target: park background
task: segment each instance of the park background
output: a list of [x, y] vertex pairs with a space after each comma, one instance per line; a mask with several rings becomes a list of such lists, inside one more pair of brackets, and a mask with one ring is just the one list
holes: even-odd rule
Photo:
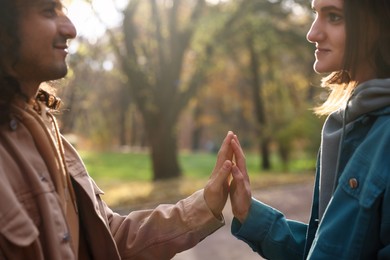
[[320, 87], [320, 76], [313, 73], [314, 46], [306, 41], [306, 34], [313, 18], [309, 0], [117, 0], [67, 0], [67, 13], [78, 29], [78, 37], [70, 43], [68, 60], [69, 72], [67, 78], [52, 83], [63, 101], [62, 111], [58, 114], [62, 132], [79, 150], [90, 174], [105, 193], [104, 198], [109, 205], [117, 209], [133, 209], [149, 207], [157, 203], [174, 202], [204, 186], [214, 166], [217, 151], [228, 130], [232, 130], [238, 135], [246, 153], [253, 189], [288, 183], [301, 182], [313, 176], [323, 119], [315, 116], [312, 109], [323, 101], [328, 93]]

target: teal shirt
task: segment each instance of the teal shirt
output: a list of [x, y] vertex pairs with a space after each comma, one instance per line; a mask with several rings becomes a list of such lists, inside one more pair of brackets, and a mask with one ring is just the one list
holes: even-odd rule
[[313, 199], [311, 219], [308, 224], [286, 219], [282, 213], [271, 207], [253, 199], [248, 217], [242, 225], [237, 219], [233, 220], [231, 228], [232, 234], [245, 242], [255, 251], [267, 259], [354, 259], [390, 259], [390, 106], [375, 112], [359, 117], [350, 128], [346, 129], [345, 138], [341, 149], [340, 166], [340, 175], [336, 189], [320, 223], [318, 223], [318, 192], [319, 177], [317, 173]]

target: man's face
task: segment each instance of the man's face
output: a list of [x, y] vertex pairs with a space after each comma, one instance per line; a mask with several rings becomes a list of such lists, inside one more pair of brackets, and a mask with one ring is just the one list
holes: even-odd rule
[[36, 0], [27, 4], [20, 13], [19, 24], [19, 35], [20, 41], [19, 56], [16, 64], [13, 68], [13, 74], [21, 84], [23, 91], [27, 94], [32, 93], [34, 90], [28, 88], [34, 88], [41, 83], [45, 81], [58, 79], [64, 77], [67, 72], [67, 66], [65, 62], [65, 58], [67, 54], [67, 40], [76, 37], [76, 29], [69, 19], [63, 14], [61, 4], [56, 0]]

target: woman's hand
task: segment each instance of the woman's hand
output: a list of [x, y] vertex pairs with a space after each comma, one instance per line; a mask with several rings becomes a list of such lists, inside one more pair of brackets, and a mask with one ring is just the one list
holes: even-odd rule
[[251, 195], [250, 182], [246, 167], [246, 159], [237, 137], [235, 137], [231, 142], [231, 144], [235, 158], [236, 164], [232, 166], [232, 173], [233, 179], [230, 185], [230, 198], [232, 209], [233, 215], [242, 223], [244, 222], [249, 212], [250, 207], [251, 203]]
[[231, 131], [229, 131], [222, 144], [220, 149], [218, 153], [216, 164], [212, 173], [204, 189], [204, 197], [207, 204], [210, 209], [213, 213], [215, 217], [220, 218], [223, 209], [226, 203], [228, 195], [229, 185], [229, 178], [232, 168], [233, 149], [232, 148], [231, 143], [235, 136]]

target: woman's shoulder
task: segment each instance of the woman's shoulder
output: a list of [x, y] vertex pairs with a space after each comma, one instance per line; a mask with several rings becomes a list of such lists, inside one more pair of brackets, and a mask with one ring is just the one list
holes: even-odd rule
[[362, 161], [367, 161], [365, 162], [375, 168], [379, 167], [382, 168], [384, 167], [390, 169], [390, 164], [388, 159], [388, 155], [390, 152], [390, 113], [386, 114], [382, 114], [376, 117], [373, 123], [371, 128], [360, 145], [356, 149], [355, 154], [359, 155]]
[[384, 138], [381, 140], [384, 141], [387, 139], [390, 140], [390, 130], [389, 132], [390, 126], [390, 107], [386, 107], [380, 111], [382, 113], [375, 115], [374, 113], [375, 119], [375, 121], [370, 132], [372, 136], [373, 135]]

